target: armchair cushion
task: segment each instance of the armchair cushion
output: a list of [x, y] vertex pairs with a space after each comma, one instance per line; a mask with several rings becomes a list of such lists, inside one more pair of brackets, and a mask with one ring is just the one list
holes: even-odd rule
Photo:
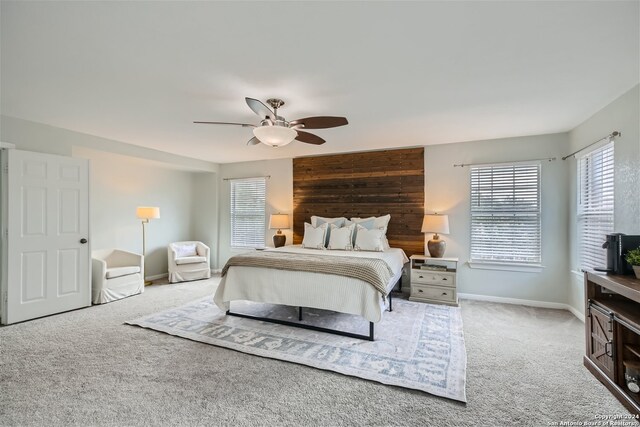
[[180, 257], [175, 259], [175, 263], [178, 265], [188, 264], [201, 263], [208, 261], [205, 257], [201, 256], [187, 256], [185, 257]]
[[127, 267], [122, 267], [108, 268], [106, 271], [106, 278], [109, 279], [128, 275], [132, 274], [139, 273], [141, 270], [139, 266], [129, 266]]
[[180, 258], [196, 256], [198, 255], [197, 250], [197, 243], [184, 243], [180, 244], [174, 244], [174, 248], [176, 253], [176, 258]]

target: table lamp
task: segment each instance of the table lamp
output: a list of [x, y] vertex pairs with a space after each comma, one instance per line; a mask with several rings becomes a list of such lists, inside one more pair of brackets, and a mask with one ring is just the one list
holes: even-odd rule
[[281, 229], [286, 229], [290, 228], [289, 218], [289, 214], [273, 214], [270, 216], [269, 229], [277, 229], [277, 233], [273, 237], [274, 247], [278, 248], [284, 246], [286, 242], [286, 236], [282, 233]]
[[449, 228], [448, 215], [441, 215], [436, 213], [434, 214], [430, 214], [424, 215], [421, 233], [434, 233], [433, 239], [429, 240], [427, 245], [430, 256], [434, 258], [442, 258], [446, 248], [446, 241], [441, 240], [438, 233], [445, 234], [449, 234]]

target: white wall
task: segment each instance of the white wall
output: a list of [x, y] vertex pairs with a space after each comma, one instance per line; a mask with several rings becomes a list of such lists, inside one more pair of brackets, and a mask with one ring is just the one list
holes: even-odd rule
[[[429, 146], [425, 147], [425, 203], [427, 212], [435, 211], [449, 215], [451, 234], [442, 237], [448, 242], [445, 256], [459, 257], [460, 261], [458, 292], [470, 294], [556, 303], [565, 303], [568, 278], [567, 266], [569, 245], [567, 239], [568, 231], [568, 173], [567, 166], [560, 159], [568, 150], [568, 134], [556, 134], [459, 143]], [[468, 266], [470, 242], [470, 187], [469, 168], [453, 167], [453, 163], [488, 163], [508, 161], [519, 161], [557, 156], [556, 162], [542, 161], [541, 189], [542, 223], [542, 262], [544, 269], [540, 272], [522, 272], [473, 269]]]
[[210, 261], [212, 268], [216, 268], [218, 255], [217, 247], [218, 243], [218, 174], [202, 172], [204, 173], [194, 173], [192, 178], [191, 211], [191, 220], [192, 226], [191, 235], [193, 240], [201, 241], [211, 248]]
[[[228, 178], [239, 178], [271, 175], [266, 184], [266, 220], [265, 229], [267, 246], [273, 246], [272, 237], [276, 231], [268, 229], [269, 215], [273, 213], [288, 213], [292, 221], [293, 205], [293, 164], [292, 159], [281, 159], [279, 160], [271, 160], [225, 164], [220, 164], [219, 196], [219, 229], [218, 266], [222, 267], [231, 256], [242, 251], [232, 249], [230, 245], [230, 182], [223, 179]], [[287, 245], [292, 244], [292, 229], [282, 231], [287, 237]]]
[[[90, 159], [90, 220], [92, 249], [115, 247], [140, 253], [142, 249], [142, 237], [141, 222], [135, 216], [135, 207], [145, 205], [160, 206], [161, 218], [150, 222], [147, 227], [147, 244], [146, 277], [167, 273], [166, 246], [172, 241], [197, 239], [206, 227], [205, 222], [210, 222], [214, 241], [217, 222], [215, 206], [215, 175], [217, 165], [105, 139], [23, 120], [2, 116], [0, 124], [0, 140], [16, 144], [17, 149], [85, 158]], [[194, 189], [200, 185], [205, 176], [212, 176], [211, 191], [202, 199], [194, 199]], [[195, 215], [204, 211], [203, 206], [209, 208], [213, 202], [214, 207], [211, 215]], [[204, 169], [205, 173], [193, 173]]]
[[[614, 145], [615, 166], [614, 171], [614, 231], [629, 234], [640, 234], [640, 85], [636, 86], [627, 92], [571, 131], [569, 135], [570, 152], [580, 149], [616, 130], [622, 133], [621, 137], [616, 138]], [[571, 283], [568, 292], [568, 303], [578, 311], [584, 314], [584, 288], [582, 274], [578, 272], [578, 241], [576, 221], [577, 198], [577, 181], [576, 160], [571, 158], [566, 160], [570, 169], [570, 198], [569, 202], [570, 228], [570, 262], [569, 267], [573, 270]]]

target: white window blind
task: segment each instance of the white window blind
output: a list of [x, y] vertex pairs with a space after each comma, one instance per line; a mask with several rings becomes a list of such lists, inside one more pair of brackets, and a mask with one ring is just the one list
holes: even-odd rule
[[606, 250], [601, 248], [607, 234], [613, 233], [614, 222], [614, 150], [613, 141], [606, 145], [593, 150], [578, 160], [578, 224], [580, 259], [580, 267], [584, 269], [596, 267], [606, 267]]
[[235, 179], [230, 181], [231, 189], [231, 246], [238, 248], [263, 248], [265, 245], [265, 210], [266, 188], [266, 178], [250, 178], [248, 179]]
[[477, 166], [471, 167], [471, 261], [540, 265], [541, 258], [540, 164], [519, 164]]

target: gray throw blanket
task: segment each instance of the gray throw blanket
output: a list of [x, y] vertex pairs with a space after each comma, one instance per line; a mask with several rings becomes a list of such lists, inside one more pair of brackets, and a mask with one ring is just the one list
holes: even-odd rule
[[349, 257], [291, 253], [277, 251], [257, 251], [234, 256], [228, 260], [221, 273], [223, 278], [231, 266], [259, 267], [286, 270], [322, 273], [349, 277], [362, 280], [370, 284], [386, 298], [387, 294], [386, 287], [394, 273], [386, 262], [380, 259], [372, 258]]

